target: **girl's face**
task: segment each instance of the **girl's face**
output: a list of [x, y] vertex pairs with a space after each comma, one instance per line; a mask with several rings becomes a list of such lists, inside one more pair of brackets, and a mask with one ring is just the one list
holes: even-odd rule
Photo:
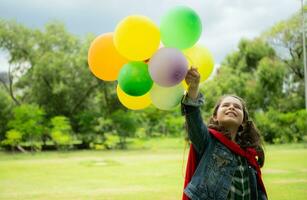
[[223, 99], [217, 111], [217, 113], [215, 117], [214, 115], [214, 120], [217, 120], [219, 124], [225, 127], [226, 128], [237, 128], [242, 124], [244, 116], [243, 107], [243, 106], [239, 99], [236, 98], [231, 96], [228, 96]]

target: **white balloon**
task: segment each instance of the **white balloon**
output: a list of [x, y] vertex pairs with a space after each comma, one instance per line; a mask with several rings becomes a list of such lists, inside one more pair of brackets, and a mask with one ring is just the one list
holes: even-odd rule
[[152, 104], [159, 109], [164, 110], [171, 110], [173, 109], [180, 104], [182, 98], [184, 94], [184, 88], [182, 84], [182, 83], [176, 85], [172, 87], [162, 87], [155, 83], [154, 84], [150, 92], [150, 97], [152, 101]]

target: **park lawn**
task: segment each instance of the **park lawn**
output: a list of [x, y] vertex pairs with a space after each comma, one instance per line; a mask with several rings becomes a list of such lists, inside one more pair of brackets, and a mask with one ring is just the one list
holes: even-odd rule
[[[169, 139], [165, 138], [146, 141], [144, 146], [148, 148], [142, 150], [114, 151], [82, 151], [60, 152], [45, 152], [33, 154], [11, 154], [0, 152], [0, 200], [88, 200], [176, 200], [180, 199], [182, 194], [183, 180], [183, 175], [186, 158], [183, 162], [184, 155], [187, 155], [187, 150], [184, 152], [184, 143], [181, 139], [175, 138]], [[266, 146], [266, 163], [263, 169], [263, 178], [269, 195], [269, 199], [278, 200], [287, 200], [291, 199], [300, 200], [306, 199], [307, 193], [307, 147], [302, 144], [294, 145]]]

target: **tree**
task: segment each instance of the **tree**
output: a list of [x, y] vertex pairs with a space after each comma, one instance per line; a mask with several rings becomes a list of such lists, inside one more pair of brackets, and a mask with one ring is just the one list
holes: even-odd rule
[[7, 124], [9, 120], [12, 116], [13, 103], [9, 97], [6, 92], [5, 93], [0, 85], [0, 141], [4, 139], [6, 131], [8, 130]]
[[306, 110], [300, 110], [293, 112], [280, 112], [274, 109], [270, 109], [266, 112], [260, 112], [256, 114], [255, 118], [257, 122], [258, 127], [262, 130], [263, 136], [266, 142], [273, 143], [280, 143], [299, 142], [303, 141], [307, 134], [307, 125], [306, 121], [307, 117], [307, 113]]
[[90, 35], [84, 39], [79, 39], [66, 31], [64, 26], [60, 23], [54, 22], [47, 24], [43, 30], [32, 30], [14, 22], [10, 21], [0, 20], [0, 48], [8, 53], [10, 67], [9, 74], [10, 86], [7, 87], [12, 98], [17, 104], [24, 103], [36, 103], [45, 110], [48, 118], [59, 115], [63, 115], [71, 118], [73, 127], [77, 129], [78, 122], [74, 120], [73, 116], [75, 116], [80, 112], [87, 109], [96, 93], [106, 87], [101, 80], [99, 80], [91, 74], [87, 64], [87, 52], [90, 42], [94, 37]]
[[131, 112], [127, 112], [120, 110], [118, 110], [114, 112], [111, 117], [113, 122], [114, 127], [116, 132], [120, 138], [119, 146], [122, 150], [123, 149], [127, 148], [126, 139], [127, 137], [131, 137], [134, 136], [136, 129], [137, 125], [135, 115], [135, 113]]
[[[293, 16], [286, 20], [279, 22], [272, 27], [261, 35], [261, 38], [269, 43], [276, 51], [277, 55], [284, 64], [286, 68], [285, 74], [284, 85], [285, 100], [289, 102], [295, 102], [291, 106], [287, 106], [287, 108], [294, 111], [295, 110], [304, 108], [304, 77], [303, 54], [302, 36], [301, 21], [301, 9], [293, 15]], [[304, 6], [304, 10], [305, 16], [307, 11], [307, 6]]]
[[239, 42], [238, 47], [238, 51], [236, 51], [227, 56], [225, 60], [222, 65], [228, 66], [234, 69], [239, 72], [254, 72], [257, 68], [259, 62], [262, 58], [267, 57], [273, 58], [275, 56], [275, 52], [273, 48], [272, 48], [266, 43], [257, 38], [255, 40], [251, 40], [243, 39]]
[[[2, 141], [2, 144], [6, 145], [10, 145], [13, 151], [14, 151], [15, 146], [16, 147], [18, 147], [22, 140], [22, 133], [20, 133], [20, 132], [13, 129], [10, 130], [6, 132], [6, 136], [5, 140]], [[20, 146], [19, 149], [22, 149]]]
[[58, 149], [63, 149], [65, 150], [72, 147], [73, 141], [71, 125], [70, 124], [69, 119], [64, 116], [56, 116], [51, 119], [51, 132], [50, 134], [52, 139], [55, 143]]
[[25, 104], [15, 107], [13, 110], [13, 117], [8, 123], [8, 127], [22, 134], [22, 138], [26, 141], [30, 142], [31, 151], [36, 150], [41, 150], [42, 136], [46, 131], [45, 126], [44, 116], [45, 114], [44, 110], [43, 110], [36, 105], [29, 105]]

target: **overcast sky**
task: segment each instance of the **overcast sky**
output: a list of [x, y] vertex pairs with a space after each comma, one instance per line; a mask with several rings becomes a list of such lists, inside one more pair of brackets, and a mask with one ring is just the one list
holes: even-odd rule
[[[185, 5], [194, 9], [200, 15], [203, 25], [202, 37], [198, 42], [210, 48], [218, 65], [227, 54], [236, 49], [238, 42], [241, 38], [253, 38], [279, 21], [289, 17], [300, 8], [300, 0], [162, 0], [60, 0], [0, 0], [0, 19], [14, 19], [18, 22], [32, 28], [42, 28], [44, 24], [52, 20], [59, 20], [63, 22], [71, 33], [81, 36], [83, 36], [87, 33], [93, 33], [97, 35], [107, 32], [113, 32], [118, 22], [126, 16], [133, 14], [145, 15], [153, 20], [159, 25], [161, 16], [169, 9], [177, 5]], [[7, 57], [4, 52], [0, 52], [0, 71], [6, 71], [8, 65], [6, 61]]]

